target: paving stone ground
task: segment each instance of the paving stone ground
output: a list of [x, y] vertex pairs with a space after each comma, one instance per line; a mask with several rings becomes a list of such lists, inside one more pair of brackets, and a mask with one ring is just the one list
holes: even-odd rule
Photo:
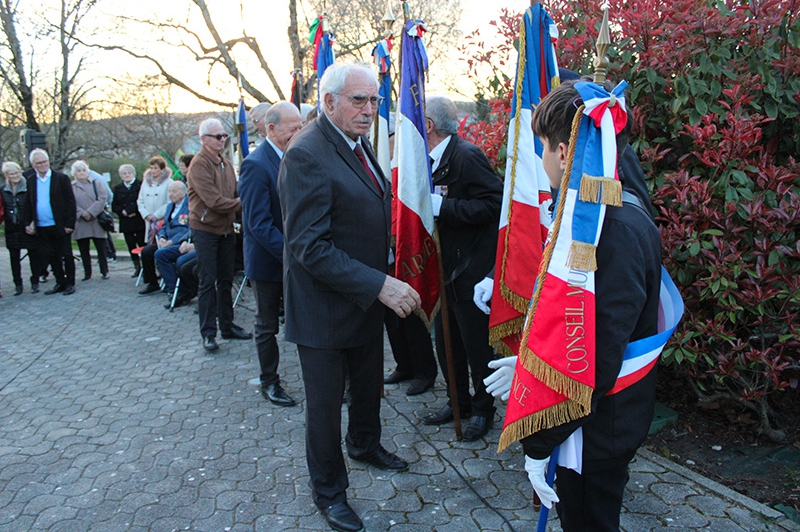
[[[194, 305], [168, 313], [163, 307], [166, 296], [137, 297], [130, 261], [122, 259], [111, 265], [111, 280], [101, 280], [95, 264], [95, 279], [78, 283], [75, 296], [31, 294], [27, 282], [23, 296], [15, 297], [5, 248], [0, 248], [0, 275], [4, 296], [0, 300], [0, 531], [243, 531], [327, 531], [326, 524], [311, 502], [304, 448], [305, 395], [295, 346], [282, 341], [281, 375], [287, 391], [300, 402], [295, 408], [278, 408], [263, 400], [257, 387], [258, 361], [252, 341], [220, 341], [221, 350], [209, 356], [201, 345]], [[409, 472], [387, 473], [350, 461], [349, 500], [370, 531], [535, 531], [537, 517], [519, 446], [496, 453], [502, 407], [486, 440], [470, 443], [454, 441], [453, 426], [431, 427], [419, 423], [420, 416], [445, 404], [444, 382], [440, 376], [433, 391], [414, 397], [406, 397], [404, 384], [386, 386], [382, 409], [384, 446], [410, 462]], [[640, 452], [631, 466], [631, 478], [625, 497], [621, 528], [627, 532], [659, 530], [768, 531], [800, 530], [779, 513], [648, 452]], [[254, 299], [247, 287], [236, 310], [236, 322], [252, 331]], [[385, 351], [386, 373], [394, 369], [388, 344]], [[547, 530], [560, 531], [557, 520], [551, 517]]]

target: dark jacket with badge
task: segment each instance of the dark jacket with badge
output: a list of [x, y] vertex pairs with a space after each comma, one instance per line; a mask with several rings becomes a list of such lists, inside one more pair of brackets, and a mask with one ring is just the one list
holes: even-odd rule
[[475, 145], [453, 135], [433, 175], [434, 186], [446, 188], [446, 194], [443, 200], [438, 218], [445, 282], [452, 285], [457, 300], [471, 300], [475, 284], [484, 278], [494, 266], [503, 188], [502, 183], [491, 167], [484, 153]]
[[19, 184], [16, 191], [12, 190], [11, 183], [7, 183], [0, 188], [2, 195], [2, 202], [5, 212], [5, 229], [6, 247], [9, 249], [28, 249], [34, 240], [25, 232], [25, 227], [31, 223], [32, 219], [30, 207], [27, 201], [27, 181], [23, 178]]
[[[118, 215], [119, 219], [119, 230], [121, 233], [140, 232], [144, 233], [145, 229], [144, 221], [139, 211], [137, 203], [142, 183], [139, 179], [135, 179], [129, 189], [123, 182], [114, 187], [113, 194], [112, 211]], [[126, 216], [121, 213], [124, 211], [129, 215], [134, 213], [134, 216]]]

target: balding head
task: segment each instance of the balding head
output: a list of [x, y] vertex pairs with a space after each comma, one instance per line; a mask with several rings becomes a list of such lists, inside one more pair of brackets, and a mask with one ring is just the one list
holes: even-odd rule
[[295, 105], [289, 102], [283, 101], [275, 104], [268, 110], [263, 120], [266, 125], [267, 133], [267, 138], [282, 151], [285, 151], [286, 146], [291, 138], [302, 128], [302, 120], [299, 111]]
[[170, 201], [177, 205], [181, 203], [185, 197], [187, 193], [187, 187], [183, 182], [179, 181], [171, 181], [168, 187], [168, 194]]
[[449, 99], [444, 97], [434, 96], [426, 99], [426, 131], [428, 139], [429, 150], [431, 150], [437, 145], [449, 136], [457, 134], [458, 130], [458, 119], [455, 104]]

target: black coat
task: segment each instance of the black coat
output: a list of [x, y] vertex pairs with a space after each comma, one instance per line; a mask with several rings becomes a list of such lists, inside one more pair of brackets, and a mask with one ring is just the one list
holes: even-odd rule
[[26, 233], [25, 228], [32, 221], [30, 209], [27, 200], [27, 182], [23, 179], [20, 183], [19, 187], [16, 192], [12, 192], [10, 182], [3, 186], [0, 190], [2, 194], [2, 200], [5, 210], [5, 225], [6, 247], [10, 249], [28, 249], [34, 240]]
[[[123, 182], [114, 187], [113, 192], [112, 211], [118, 215], [119, 219], [119, 232], [123, 233], [138, 232], [145, 232], [145, 223], [138, 210], [137, 202], [141, 186], [141, 181], [135, 178], [129, 190]], [[123, 209], [127, 214], [136, 214], [132, 217], [124, 216], [122, 213]]]
[[[74, 230], [76, 222], [77, 213], [75, 197], [70, 179], [64, 174], [52, 169], [50, 184], [50, 201], [56, 228], [59, 234], [66, 235], [66, 228]], [[28, 192], [27, 196], [29, 208], [33, 218], [39, 227], [36, 211], [37, 199], [37, 177], [35, 173], [27, 179]]]
[[503, 184], [493, 170], [483, 152], [476, 146], [454, 135], [445, 150], [433, 177], [434, 186], [447, 186], [447, 193], [443, 200], [438, 218], [445, 283], [451, 284], [457, 300], [471, 300], [475, 284], [484, 278], [494, 266], [500, 213], [502, 204]]

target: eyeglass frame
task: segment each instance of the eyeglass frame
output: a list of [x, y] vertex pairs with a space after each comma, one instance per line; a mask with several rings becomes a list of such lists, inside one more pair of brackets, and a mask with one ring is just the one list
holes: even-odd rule
[[226, 133], [216, 134], [209, 134], [207, 133], [202, 135], [203, 136], [214, 138], [219, 141], [222, 140], [226, 140], [231, 137], [230, 136], [230, 135]]
[[[365, 107], [368, 101], [371, 104], [373, 109], [377, 109], [381, 106], [385, 99], [384, 97], [380, 96], [375, 96], [369, 97], [361, 95], [355, 95], [355, 96], [338, 93], [338, 95], [343, 96], [349, 99], [354, 108], [361, 109]], [[357, 102], [362, 100], [363, 98], [363, 103], [357, 105]]]

